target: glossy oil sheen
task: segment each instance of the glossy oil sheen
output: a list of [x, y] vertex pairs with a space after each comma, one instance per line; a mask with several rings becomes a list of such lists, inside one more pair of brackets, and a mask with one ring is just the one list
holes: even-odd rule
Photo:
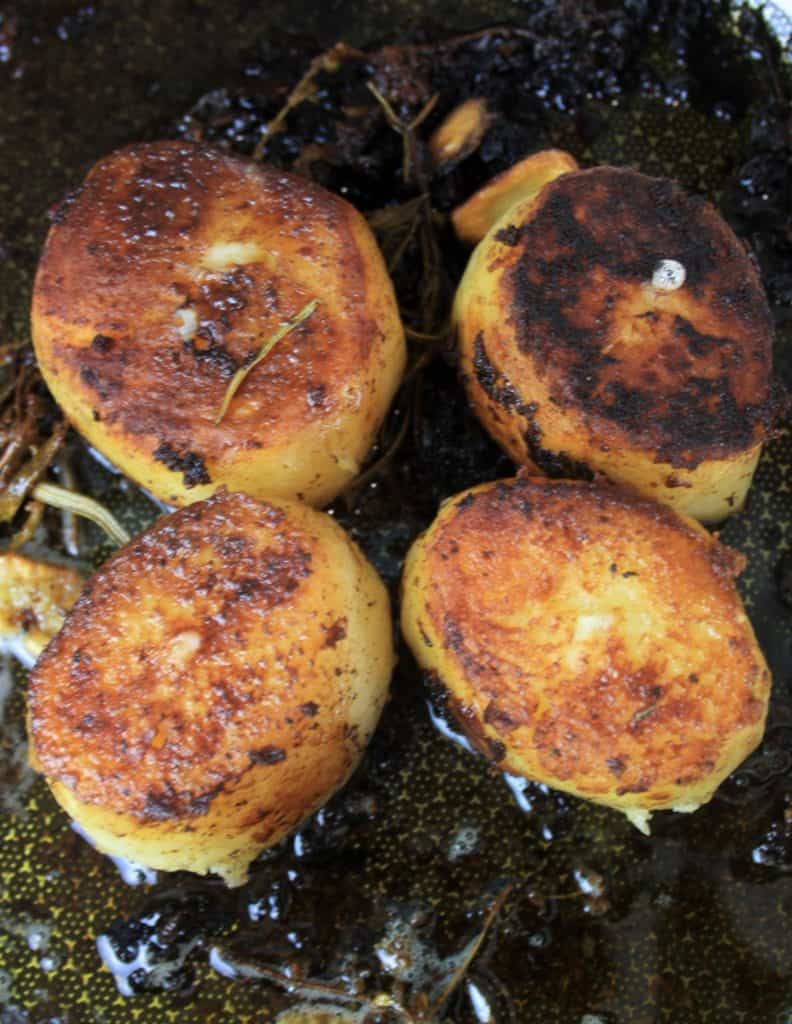
[[[658, 816], [649, 840], [618, 815], [534, 785], [505, 779], [433, 727], [418, 676], [404, 652], [391, 703], [361, 771], [346, 790], [276, 853], [262, 859], [248, 886], [234, 894], [215, 881], [161, 875], [156, 885], [131, 887], [70, 828], [44, 787], [24, 766], [22, 672], [5, 704], [0, 757], [0, 1020], [127, 1023], [139, 1016], [160, 1022], [265, 1020], [305, 995], [238, 978], [267, 963], [296, 974], [331, 974], [347, 989], [368, 968], [376, 987], [398, 980], [421, 989], [457, 962], [496, 895], [511, 884], [503, 910], [450, 1009], [457, 1024], [489, 1018], [523, 1024], [648, 1024], [653, 1021], [776, 1024], [792, 1014], [792, 910], [788, 899], [792, 853], [792, 672], [792, 614], [776, 581], [789, 578], [791, 452], [788, 439], [778, 438], [768, 445], [745, 511], [730, 522], [721, 537], [750, 557], [740, 588], [776, 682], [766, 736], [760, 751], [725, 784], [711, 804], [691, 816]], [[0, 310], [10, 332], [22, 334], [47, 211], [106, 152], [130, 141], [184, 132], [186, 112], [205, 94], [197, 120], [218, 113], [214, 135], [249, 153], [265, 112], [278, 106], [277, 93], [259, 108], [240, 99], [253, 83], [265, 96], [270, 79], [292, 84], [314, 51], [305, 38], [283, 38], [283, 30], [319, 34], [322, 43], [403, 40], [418, 4], [205, 4], [174, 0], [164, 4], [86, 5], [53, 2], [32, 13], [6, 5], [0, 32], [2, 161], [0, 217]], [[776, 313], [789, 289], [777, 253], [784, 148], [761, 36], [749, 24], [742, 49], [704, 26], [691, 35], [697, 3], [680, 4], [645, 44], [661, 51], [654, 70], [618, 63], [630, 19], [613, 19], [607, 35], [594, 37], [576, 17], [580, 5], [562, 4], [555, 22], [534, 3], [420, 4], [431, 36], [512, 19], [543, 33], [565, 27], [563, 43], [547, 42], [525, 76], [533, 97], [498, 124], [480, 152], [438, 186], [435, 203], [445, 208], [531, 144], [568, 147], [582, 163], [631, 163], [647, 174], [674, 176], [724, 207], [737, 234], [751, 235]], [[467, 412], [452, 368], [437, 359], [421, 379], [422, 422], [401, 451], [393, 470], [337, 509], [394, 589], [404, 551], [445, 496], [510, 469]], [[83, 480], [134, 528], [157, 515], [150, 502], [85, 459]], [[383, 130], [375, 147], [397, 170], [374, 189], [365, 176], [325, 179], [358, 205], [376, 207], [396, 191], [401, 140]], [[502, 103], [512, 90], [507, 46], [488, 81]], [[778, 370], [790, 380], [789, 332], [779, 316]], [[445, 237], [448, 275], [457, 279], [466, 254]], [[314, 108], [298, 112], [299, 131], [321, 135], [321, 117]], [[97, 563], [110, 552], [88, 527]], [[570, 112], [571, 98], [588, 90], [596, 98]], [[463, 90], [471, 76], [447, 74], [450, 89]], [[288, 164], [289, 134], [273, 150]], [[764, 112], [747, 116], [754, 100]]]

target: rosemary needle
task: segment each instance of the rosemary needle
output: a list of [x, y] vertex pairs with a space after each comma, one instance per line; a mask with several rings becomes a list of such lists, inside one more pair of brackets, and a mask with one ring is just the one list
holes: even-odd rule
[[220, 408], [215, 420], [215, 425], [219, 425], [225, 415], [236, 392], [252, 369], [262, 361], [283, 337], [310, 317], [318, 306], [318, 300], [314, 299], [307, 303], [293, 319], [281, 325], [261, 346], [256, 355], [237, 370], [231, 380], [226, 391]]

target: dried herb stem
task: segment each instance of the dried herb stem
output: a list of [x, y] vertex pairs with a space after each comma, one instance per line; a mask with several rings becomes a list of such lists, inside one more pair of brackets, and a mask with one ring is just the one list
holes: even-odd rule
[[44, 482], [36, 485], [32, 492], [34, 499], [47, 505], [63, 510], [65, 509], [92, 521], [102, 528], [109, 537], [119, 546], [128, 543], [130, 536], [107, 509], [94, 499], [51, 483]]
[[459, 963], [447, 979], [438, 985], [436, 991], [431, 994], [428, 1007], [418, 1020], [429, 1022], [434, 1021], [443, 1010], [452, 994], [464, 978], [481, 949], [507, 898], [513, 889], [513, 883], [506, 882], [488, 909], [482, 927], [479, 932], [468, 945], [461, 956]]
[[409, 183], [411, 179], [419, 177], [416, 165], [416, 143], [415, 132], [433, 110], [439, 100], [439, 94], [434, 94], [414, 118], [407, 123], [397, 115], [389, 101], [377, 88], [373, 82], [368, 82], [367, 87], [382, 108], [388, 123], [394, 130], [401, 135], [403, 142], [402, 176], [405, 183]]
[[430, 332], [420, 331], [406, 324], [404, 328], [406, 335], [409, 339], [429, 343], [440, 343], [446, 340], [450, 333], [450, 325], [447, 325], [434, 332]]
[[375, 478], [388, 467], [401, 447], [406, 437], [411, 418], [409, 408], [403, 416], [396, 435], [380, 457], [366, 469], [351, 481], [343, 493], [348, 506], [353, 504], [355, 497], [371, 480]]
[[226, 413], [237, 391], [248, 375], [272, 350], [279, 341], [313, 314], [318, 305], [318, 300], [314, 299], [307, 303], [300, 311], [294, 319], [283, 324], [268, 338], [264, 342], [256, 353], [245, 362], [236, 372], [229, 383], [215, 421], [215, 425], [219, 425]]
[[[75, 558], [80, 556], [78, 521], [74, 513], [69, 509], [62, 509], [61, 514], [61, 533], [63, 544], [67, 554]], [[63, 486], [68, 490], [73, 492], [77, 490], [78, 483], [67, 447], [59, 453], [54, 467]]]
[[263, 160], [269, 140], [283, 129], [289, 113], [302, 102], [311, 98], [315, 93], [315, 78], [322, 71], [336, 71], [343, 60], [355, 56], [363, 56], [361, 52], [343, 43], [338, 43], [320, 54], [311, 61], [306, 71], [289, 94], [285, 102], [276, 115], [265, 127], [253, 151], [252, 158], [258, 161]]
[[[27, 496], [48, 467], [61, 445], [68, 429], [66, 424], [62, 421], [56, 425], [52, 435], [36, 449], [35, 438], [31, 439], [28, 431], [24, 431], [18, 436], [12, 438], [0, 460], [0, 485], [2, 489], [0, 496], [0, 522], [11, 522]], [[21, 468], [17, 468], [19, 457], [23, 457], [29, 451], [33, 451], [32, 455]], [[15, 473], [10, 480], [6, 480], [11, 473]]]

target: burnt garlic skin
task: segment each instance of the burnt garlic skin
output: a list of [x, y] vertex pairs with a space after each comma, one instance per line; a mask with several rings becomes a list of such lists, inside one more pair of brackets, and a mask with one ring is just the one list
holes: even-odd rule
[[482, 423], [515, 461], [554, 476], [588, 476], [599, 473], [707, 523], [720, 521], [741, 508], [776, 411], [772, 380], [772, 319], [757, 271], [745, 249], [709, 202], [690, 196], [671, 180], [651, 178], [627, 169], [601, 167], [563, 174], [501, 217], [474, 251], [457, 293], [454, 311], [462, 371], [469, 398]]

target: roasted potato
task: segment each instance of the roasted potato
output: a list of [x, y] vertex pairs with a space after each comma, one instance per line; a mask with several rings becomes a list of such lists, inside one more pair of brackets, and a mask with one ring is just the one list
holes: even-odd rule
[[306, 506], [281, 500], [262, 503], [244, 495], [221, 493], [165, 517], [122, 549], [99, 570], [32, 672], [29, 693], [30, 762], [44, 773], [56, 799], [103, 852], [160, 869], [218, 873], [232, 886], [243, 882], [252, 858], [293, 830], [347, 780], [374, 729], [383, 706], [394, 661], [389, 603], [384, 586], [363, 555], [331, 518]]
[[452, 212], [452, 221], [456, 234], [462, 242], [474, 245], [481, 241], [495, 223], [518, 203], [535, 197], [546, 184], [563, 174], [578, 170], [578, 163], [568, 152], [552, 149], [532, 154], [490, 180]]
[[5, 552], [0, 555], [0, 647], [6, 646], [25, 664], [30, 667], [61, 627], [67, 613], [77, 599], [84, 585], [83, 575], [75, 569], [29, 558], [15, 552]]
[[733, 582], [742, 558], [718, 542], [692, 519], [682, 518], [667, 507], [603, 484], [518, 478], [478, 486], [446, 502], [431, 527], [411, 548], [403, 574], [402, 626], [408, 644], [470, 742], [504, 770], [622, 811], [643, 831], [655, 809], [691, 811], [710, 799], [718, 784], [760, 743], [770, 690], [770, 676]]
[[[32, 328], [37, 358], [51, 391], [76, 429], [114, 464], [164, 502], [179, 506], [206, 497], [220, 486], [262, 497], [296, 497], [318, 506], [330, 500], [358, 473], [400, 380], [405, 362], [404, 340], [393, 289], [375, 241], [363, 218], [345, 201], [304, 179], [188, 142], [159, 142], [129, 146], [96, 163], [82, 187], [61, 206], [48, 236], [34, 285]], [[314, 312], [283, 336], [259, 364], [249, 365], [264, 345], [315, 301]], [[222, 417], [223, 403], [236, 372], [251, 368]]]
[[771, 362], [772, 318], [755, 267], [743, 247], [711, 204], [687, 195], [671, 180], [650, 178], [628, 169], [600, 167], [559, 176], [533, 197], [514, 206], [491, 229], [474, 253], [458, 290], [455, 311], [462, 370], [472, 406], [487, 429], [515, 461], [555, 476], [585, 476], [599, 472], [704, 522], [718, 522], [741, 507], [775, 412]]

